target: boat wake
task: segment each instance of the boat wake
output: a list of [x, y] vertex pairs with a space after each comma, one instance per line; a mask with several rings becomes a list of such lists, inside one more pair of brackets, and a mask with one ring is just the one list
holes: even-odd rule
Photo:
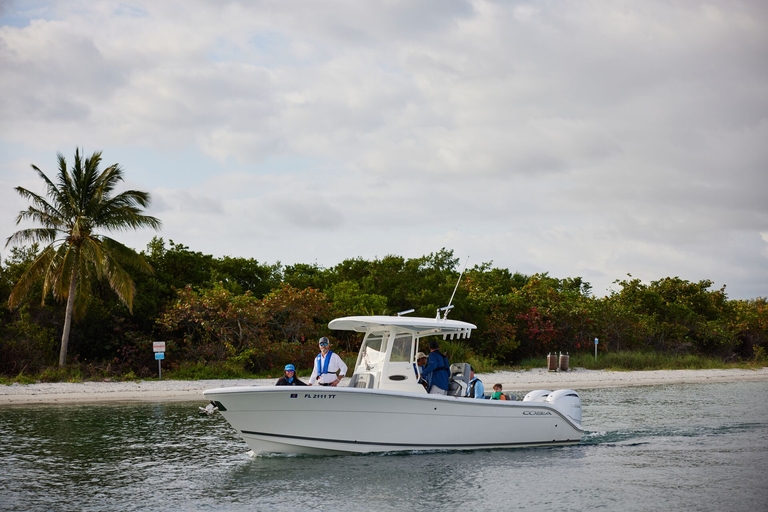
[[582, 445], [605, 445], [610, 444], [626, 446], [632, 446], [649, 443], [651, 439], [672, 438], [684, 437], [689, 438], [718, 436], [764, 429], [766, 425], [759, 423], [743, 423], [721, 426], [700, 426], [685, 428], [664, 426], [653, 428], [610, 431], [585, 431], [582, 440]]

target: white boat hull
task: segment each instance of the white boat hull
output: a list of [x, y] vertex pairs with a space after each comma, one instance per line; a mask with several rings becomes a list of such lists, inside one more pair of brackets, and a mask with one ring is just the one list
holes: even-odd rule
[[204, 396], [214, 402], [223, 416], [238, 432], [255, 453], [339, 454], [381, 452], [439, 450], [465, 450], [575, 444], [581, 440], [580, 414], [576, 421], [554, 404], [539, 402], [482, 400], [375, 389], [312, 386], [308, 387], [238, 387], [207, 390]]

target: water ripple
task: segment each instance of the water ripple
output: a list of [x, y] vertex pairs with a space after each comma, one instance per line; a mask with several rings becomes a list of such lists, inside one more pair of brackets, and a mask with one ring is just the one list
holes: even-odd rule
[[247, 446], [220, 416], [198, 416], [196, 403], [6, 407], [0, 421], [0, 489], [4, 489], [1, 508], [11, 510], [244, 510], [280, 510], [299, 508], [318, 510], [430, 510], [435, 507], [516, 510], [620, 510], [637, 511], [668, 509], [715, 511], [768, 510], [768, 500], [763, 480], [768, 471], [768, 410], [753, 405], [762, 402], [766, 389], [764, 382], [639, 388], [587, 390], [583, 393], [585, 424], [589, 425], [581, 443], [576, 446], [498, 450], [421, 452], [342, 456], [249, 455]]

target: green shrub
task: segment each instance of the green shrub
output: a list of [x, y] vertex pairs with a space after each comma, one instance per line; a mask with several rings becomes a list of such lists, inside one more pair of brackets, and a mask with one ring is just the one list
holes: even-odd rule
[[[472, 355], [467, 358], [466, 362], [470, 364], [473, 371], [477, 373], [488, 373], [496, 371], [497, 362], [494, 359], [478, 355]], [[459, 360], [454, 362], [460, 362]]]
[[22, 372], [22, 373], [19, 374], [11, 381], [20, 384], [33, 384], [37, 382], [37, 380], [34, 376], [27, 375]]
[[720, 359], [713, 358], [690, 354], [678, 356], [653, 352], [617, 352], [613, 353], [598, 353], [596, 362], [594, 355], [578, 354], [571, 355], [570, 362], [570, 368], [580, 367], [591, 369], [648, 371], [653, 370], [698, 369], [710, 369], [734, 367], [735, 365], [726, 363]]
[[120, 376], [119, 380], [124, 381], [134, 381], [139, 379], [133, 371], [129, 371], [129, 372], [121, 376]]
[[463, 362], [468, 360], [473, 355], [471, 349], [463, 342], [456, 340], [441, 340], [439, 343], [441, 352], [447, 356], [451, 362]]
[[56, 359], [56, 349], [57, 343], [52, 329], [43, 327], [32, 321], [29, 312], [29, 306], [25, 305], [19, 311], [18, 318], [11, 322], [5, 323], [0, 322], [0, 373], [11, 375], [16, 372], [22, 373], [27, 372], [35, 373], [54, 363]]
[[758, 364], [762, 364], [768, 362], [768, 356], [764, 347], [760, 346], [754, 346], [754, 353], [753, 362]]
[[41, 382], [82, 382], [83, 380], [79, 365], [71, 365], [63, 368], [57, 367], [48, 367], [43, 369], [37, 376], [37, 380]]
[[200, 362], [192, 363], [182, 363], [177, 367], [164, 373], [164, 378], [176, 380], [195, 380], [218, 379], [243, 379], [252, 378], [255, 376], [246, 370], [242, 365], [232, 361], [227, 361], [223, 362], [214, 362], [204, 363]]
[[[234, 362], [253, 374], [268, 372], [278, 372], [282, 376], [282, 369], [285, 364], [292, 363], [298, 367], [311, 368], [318, 351], [317, 345], [310, 343], [288, 342], [281, 342], [250, 348], [231, 358], [230, 361]], [[340, 357], [345, 358], [349, 354], [339, 353]]]

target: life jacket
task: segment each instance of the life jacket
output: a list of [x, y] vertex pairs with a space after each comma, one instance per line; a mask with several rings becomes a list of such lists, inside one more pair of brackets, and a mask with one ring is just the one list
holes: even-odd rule
[[449, 379], [450, 377], [450, 369], [448, 357], [438, 351], [437, 353], [442, 357], [443, 365], [443, 366], [438, 367], [433, 371], [445, 371], [449, 372]]
[[329, 350], [326, 356], [323, 364], [321, 366], [322, 358], [322, 353], [318, 354], [316, 359], [317, 373], [318, 379], [321, 375], [329, 373], [328, 369], [331, 358], [333, 351]]
[[467, 396], [471, 398], [474, 398], [476, 383], [481, 380], [480, 379], [476, 377], [469, 382], [468, 393], [467, 391]]

